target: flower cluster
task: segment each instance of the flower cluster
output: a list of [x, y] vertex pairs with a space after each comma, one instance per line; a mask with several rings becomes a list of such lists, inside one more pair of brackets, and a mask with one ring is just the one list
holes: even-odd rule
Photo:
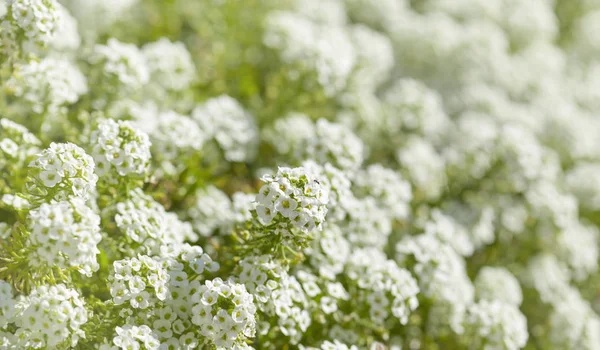
[[409, 205], [412, 198], [412, 191], [409, 183], [404, 180], [397, 173], [390, 169], [387, 169], [378, 164], [367, 167], [363, 172], [358, 173], [354, 180], [356, 191], [359, 195], [365, 196], [369, 196], [375, 200], [379, 209], [385, 212], [389, 217], [400, 220], [408, 217], [410, 212]]
[[367, 308], [369, 317], [376, 324], [384, 325], [389, 317], [394, 317], [402, 324], [406, 324], [410, 315], [417, 307], [419, 303], [417, 297], [419, 290], [417, 282], [406, 269], [401, 268], [392, 260], [388, 260], [379, 250], [367, 248], [357, 250], [352, 252], [352, 258], [347, 262], [346, 271], [348, 277], [353, 281], [349, 291], [352, 299], [360, 300], [361, 306]]
[[80, 35], [77, 21], [65, 6], [59, 4], [58, 9], [60, 20], [56, 25], [55, 33], [49, 44], [52, 50], [58, 52], [62, 55], [71, 57], [80, 48], [82, 40]]
[[398, 243], [396, 247], [398, 261], [402, 263], [410, 262], [423, 296], [433, 305], [430, 311], [435, 317], [430, 317], [431, 324], [426, 326], [431, 327], [433, 333], [442, 333], [449, 328], [458, 333], [462, 333], [463, 329], [462, 324], [466, 308], [474, 302], [474, 288], [467, 274], [465, 262], [449, 245], [445, 244], [429, 233], [415, 236], [407, 237]]
[[35, 196], [58, 200], [66, 199], [73, 196], [85, 199], [89, 198], [95, 188], [98, 177], [94, 172], [95, 168], [95, 164], [93, 158], [87, 154], [82, 148], [71, 143], [52, 143], [50, 147], [37, 154], [35, 159], [29, 165], [29, 175], [32, 179], [28, 184], [28, 191]]
[[[265, 319], [276, 318], [272, 321], [279, 328], [284, 336], [289, 338], [290, 343], [297, 344], [311, 323], [311, 319], [306, 308], [308, 302], [307, 295], [299, 282], [294, 276], [290, 276], [282, 266], [268, 256], [251, 256], [241, 261], [238, 268], [239, 282], [245, 285], [247, 289], [254, 297], [259, 311], [263, 314]], [[258, 330], [261, 334], [269, 331], [272, 326], [267, 320], [267, 324], [261, 323]]]
[[125, 237], [123, 249], [132, 252], [155, 254], [159, 253], [162, 246], [173, 244], [180, 244], [187, 240], [196, 240], [197, 236], [193, 231], [190, 223], [180, 221], [176, 214], [168, 212], [162, 206], [140, 190], [137, 189], [132, 191], [128, 195], [128, 199], [115, 205], [116, 212], [113, 219], [118, 229], [118, 235], [122, 235]]
[[154, 299], [165, 300], [169, 293], [167, 286], [170, 278], [167, 269], [157, 260], [145, 255], [139, 255], [138, 258], [134, 258], [115, 261], [113, 264], [114, 269], [109, 279], [110, 283], [110, 292], [113, 301], [116, 305], [120, 305], [128, 302], [133, 309], [145, 309], [149, 307]]
[[191, 57], [185, 46], [180, 42], [172, 43], [166, 38], [162, 38], [155, 42], [146, 44], [141, 48], [150, 74], [151, 81], [156, 82], [166, 89], [173, 90], [184, 90], [191, 84], [195, 74], [195, 67]]
[[[88, 59], [92, 68], [93, 80], [98, 83], [91, 87], [96, 91], [96, 99], [95, 104], [98, 106], [104, 106], [114, 99], [134, 94], [141, 89], [149, 81], [150, 76], [146, 62], [142, 53], [135, 45], [123, 43], [112, 37], [105, 45], [96, 45], [92, 53]], [[121, 94], [121, 96], [114, 96], [117, 94]]]
[[5, 12], [2, 16], [2, 25], [0, 37], [1, 44], [0, 45], [2, 55], [7, 57], [34, 54], [41, 50], [45, 49], [56, 33], [56, 30], [60, 21], [60, 4], [55, 0], [13, 0], [6, 2]]
[[193, 315], [191, 322], [199, 327], [199, 332], [219, 349], [230, 349], [236, 344], [243, 344], [245, 339], [254, 336], [256, 329], [256, 322], [255, 317], [256, 307], [253, 302], [253, 296], [247, 292], [244, 285], [217, 279], [207, 281], [199, 286], [191, 298], [193, 304], [192, 311]]
[[344, 237], [342, 229], [338, 226], [330, 224], [326, 224], [316, 240], [314, 240], [311, 246], [305, 249], [309, 264], [318, 272], [318, 275], [330, 280], [335, 280], [337, 275], [343, 272], [346, 264], [351, 256], [351, 243]]
[[315, 176], [326, 192], [329, 192], [329, 200], [327, 218], [327, 222], [336, 222], [344, 220], [349, 213], [351, 205], [355, 200], [353, 193], [351, 189], [352, 185], [350, 178], [351, 175], [346, 172], [335, 167], [329, 163], [325, 163], [324, 165], [320, 165], [313, 160], [307, 160], [302, 163], [302, 167]]
[[29, 295], [21, 297], [16, 303], [14, 321], [16, 328], [14, 333], [15, 343], [8, 345], [13, 345], [17, 348], [31, 348], [38, 349], [43, 348], [72, 347], [76, 346], [80, 338], [85, 335], [81, 328], [88, 320], [88, 315], [84, 301], [77, 291], [62, 284], [50, 286], [43, 285], [33, 290]]
[[465, 337], [469, 342], [469, 346], [496, 348], [497, 349], [520, 349], [524, 347], [528, 338], [526, 319], [520, 312], [516, 306], [498, 301], [491, 301], [483, 300], [469, 307], [465, 317]]
[[6, 190], [10, 188], [19, 188], [18, 183], [22, 181], [21, 177], [27, 172], [28, 159], [32, 156], [38, 153], [41, 142], [35, 135], [30, 132], [23, 126], [14, 122], [9, 119], [2, 118], [0, 121], [0, 170], [6, 175], [0, 180], [3, 184], [2, 189]]
[[264, 225], [270, 225], [275, 227], [277, 232], [287, 237], [296, 235], [303, 236], [316, 229], [320, 229], [325, 219], [329, 195], [325, 188], [320, 184], [319, 180], [302, 168], [292, 168], [280, 167], [274, 176], [268, 175], [263, 176], [262, 180], [265, 184], [260, 189], [256, 199], [257, 203], [256, 212], [260, 221]]
[[[193, 310], [201, 300], [205, 290], [204, 284], [210, 285], [210, 281], [202, 282], [198, 279], [208, 274], [216, 272], [220, 267], [199, 247], [184, 244], [163, 246], [160, 257], [140, 255], [136, 258], [115, 261], [109, 284], [112, 301], [119, 311], [115, 320], [119, 325], [113, 329], [112, 340], [103, 342], [105, 347], [112, 348], [110, 344], [123, 349], [123, 342], [141, 343], [148, 348], [157, 348], [161, 346], [172, 348], [207, 346], [219, 341], [210, 331], [202, 330], [202, 326], [208, 323], [197, 324], [197, 315]], [[232, 298], [232, 291], [239, 294], [239, 290], [232, 287], [228, 296]], [[220, 307], [227, 303], [223, 302], [213, 307]], [[216, 298], [210, 301], [212, 306], [217, 301]], [[214, 285], [219, 283], [216, 279]], [[237, 299], [229, 302], [235, 303]], [[211, 316], [210, 322], [214, 321]]]
[[335, 340], [332, 342], [327, 340], [322, 343], [320, 347], [316, 348], [317, 347], [300, 347], [300, 349], [305, 350], [355, 350], [359, 349], [355, 346], [349, 346], [337, 340]]
[[[334, 25], [316, 23], [293, 12], [275, 11], [269, 15], [266, 21], [266, 31], [263, 39], [266, 46], [276, 50], [286, 64], [298, 66], [305, 69], [308, 74], [314, 74], [314, 83], [321, 87], [326, 94], [332, 95], [343, 89], [349, 78], [356, 61], [356, 53], [349, 35], [342, 27]], [[292, 74], [291, 80], [295, 79]]]
[[600, 339], [598, 331], [600, 330], [600, 318], [593, 310], [590, 304], [586, 301], [574, 290], [570, 290], [565, 293], [562, 302], [558, 303], [550, 316], [550, 326], [549, 333], [550, 343], [548, 347], [554, 349], [564, 348], [573, 349], [592, 349], [600, 343]]
[[14, 301], [12, 287], [10, 284], [4, 281], [0, 280], [0, 330], [4, 329], [7, 324], [9, 320], [11, 320], [14, 314]]
[[180, 173], [184, 170], [179, 160], [193, 157], [194, 154], [201, 150], [206, 137], [205, 134], [191, 118], [172, 111], [165, 111], [157, 115], [153, 113], [143, 113], [142, 117], [135, 121], [135, 125], [141, 130], [148, 133], [152, 145], [151, 149], [152, 161], [158, 164], [159, 168], [153, 175], [164, 177], [174, 176]]
[[117, 336], [112, 339], [117, 348], [125, 349], [130, 348], [140, 348], [142, 344], [147, 350], [158, 349], [160, 344], [158, 340], [153, 336], [151, 328], [147, 326], [134, 326], [126, 325], [122, 327], [116, 327]]
[[516, 305], [517, 306], [521, 305], [523, 298], [521, 287], [518, 281], [510, 272], [503, 268], [491, 267], [484, 267], [479, 271], [474, 283], [476, 298], [480, 300], [498, 300], [508, 304]]
[[5, 82], [3, 88], [12, 95], [18, 98], [20, 110], [25, 110], [32, 111], [38, 114], [47, 113], [58, 113], [60, 107], [72, 104], [78, 101], [79, 97], [87, 92], [88, 88], [86, 79], [74, 64], [70, 61], [65, 59], [48, 57], [40, 61], [33, 61], [15, 66], [15, 75]]
[[224, 234], [229, 234], [235, 225], [244, 223], [252, 218], [251, 211], [255, 209], [255, 195], [241, 192], [235, 192], [230, 199], [224, 192], [213, 186], [197, 191], [195, 205], [189, 208], [188, 213], [194, 227], [202, 236], [210, 236], [216, 232]]
[[100, 233], [100, 218], [93, 210], [86, 206], [84, 201], [80, 198], [74, 197], [67, 201], [56, 202], [48, 204], [44, 203], [38, 208], [30, 211], [27, 219], [30, 233], [29, 240], [33, 251], [29, 261], [33, 269], [48, 266], [55, 266], [61, 268], [74, 267], [80, 272], [89, 277], [100, 267], [95, 257], [100, 252], [97, 246], [102, 237]]
[[348, 128], [344, 125], [330, 122], [324, 119], [319, 119], [316, 123], [312, 123], [307, 117], [300, 114], [290, 114], [285, 118], [277, 120], [271, 129], [267, 130], [265, 137], [282, 156], [286, 161], [290, 161], [290, 157], [298, 163], [307, 160], [313, 160], [321, 164], [330, 163], [337, 168], [350, 171], [358, 169], [362, 165], [364, 154], [364, 146], [362, 141]]
[[208, 139], [213, 139], [222, 151], [226, 160], [233, 162], [239, 162], [252, 161], [256, 155], [258, 133], [256, 122], [251, 114], [244, 110], [242, 106], [233, 98], [226, 95], [211, 98], [195, 108], [192, 112], [192, 117], [198, 124]]
[[150, 151], [151, 144], [148, 135], [137, 129], [131, 122], [125, 121], [115, 121], [111, 119], [107, 119], [100, 122], [95, 130], [91, 133], [90, 140], [91, 153], [96, 163], [96, 173], [101, 177], [108, 174], [108, 177], [114, 173], [110, 170], [114, 167], [118, 175], [124, 177], [130, 175], [142, 177], [146, 174], [151, 156]]

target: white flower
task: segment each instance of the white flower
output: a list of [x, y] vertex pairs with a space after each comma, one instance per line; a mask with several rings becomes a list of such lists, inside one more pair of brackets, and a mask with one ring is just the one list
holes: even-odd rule
[[81, 42], [81, 38], [78, 31], [78, 25], [76, 20], [64, 6], [58, 3], [58, 9], [60, 20], [56, 25], [55, 34], [50, 42], [50, 47], [55, 50], [61, 52], [75, 52], [80, 46]]
[[151, 78], [153, 82], [163, 86], [167, 89], [176, 90], [184, 90], [190, 85], [196, 73], [192, 58], [183, 43], [179, 42], [173, 43], [166, 38], [162, 38], [157, 41], [147, 44], [142, 47], [142, 53], [145, 58]]
[[[79, 295], [76, 290], [68, 288], [62, 284], [50, 286], [42, 285], [32, 290], [29, 295], [21, 297], [15, 306], [16, 313], [15, 322], [19, 328], [18, 347], [25, 348], [30, 340], [38, 344], [38, 348], [42, 347], [55, 348], [63, 346], [75, 346], [77, 342], [76, 334], [80, 331], [81, 326], [87, 322], [88, 318], [83, 299]], [[72, 343], [66, 344], [68, 337], [72, 337]]]
[[82, 148], [70, 143], [51, 143], [50, 147], [39, 153], [36, 157], [29, 165], [30, 169], [29, 171], [33, 181], [28, 188], [34, 195], [44, 196], [48, 195], [48, 189], [52, 187], [53, 199], [64, 199], [70, 196], [74, 196], [87, 199], [95, 188], [97, 177], [94, 173], [95, 164], [93, 158], [86, 154]]
[[226, 95], [223, 95], [209, 99], [195, 108], [192, 113], [192, 117], [198, 124], [208, 138], [214, 139], [223, 152], [226, 159], [232, 162], [241, 162], [252, 161], [255, 157], [257, 152], [258, 130], [254, 117], [246, 111], [243, 108], [236, 100]]
[[225, 234], [230, 230], [234, 223], [232, 203], [228, 196], [224, 192], [213, 186], [208, 186], [207, 188], [201, 189], [196, 192], [196, 200], [195, 205], [189, 208], [187, 212], [192, 221], [194, 228], [203, 236], [210, 236], [217, 232], [221, 232]]
[[350, 27], [350, 35], [356, 50], [357, 58], [357, 71], [353, 73], [352, 83], [358, 85], [362, 89], [371, 89], [375, 90], [381, 83], [387, 80], [394, 65], [394, 60], [392, 44], [388, 37], [364, 25], [359, 24]]
[[488, 301], [484, 300], [470, 306], [465, 317], [465, 340], [471, 345], [482, 346], [483, 344], [509, 350], [515, 350], [523, 348], [526, 344], [528, 339], [527, 320], [515, 305], [502, 303], [501, 301]]
[[150, 148], [151, 144], [147, 134], [134, 127], [133, 123], [126, 121], [115, 121], [111, 119], [105, 119], [100, 122], [97, 127], [92, 133], [90, 137], [90, 146], [92, 149], [92, 155], [98, 163], [110, 163], [113, 170], [108, 172], [104, 168], [102, 171], [104, 177], [113, 178], [119, 176], [125, 176], [130, 175], [143, 176], [148, 169], [150, 158]]
[[329, 198], [329, 193], [310, 172], [303, 168], [288, 168], [280, 167], [275, 176], [266, 175], [261, 179], [265, 182], [256, 198], [257, 202], [256, 211], [264, 226], [276, 218], [289, 233], [290, 226], [295, 227], [305, 234], [316, 228], [320, 229], [326, 215]]
[[[219, 278], [206, 281], [203, 285], [199, 285], [198, 288], [192, 296], [194, 315], [191, 322], [200, 328], [200, 333], [219, 348], [224, 340], [230, 348], [235, 344], [242, 344], [246, 338], [254, 336], [256, 324], [255, 316], [256, 308], [253, 302], [253, 296], [247, 292], [245, 286], [228, 281], [223, 281]], [[224, 333], [227, 337], [221, 337]]]
[[48, 44], [56, 34], [58, 25], [61, 19], [60, 4], [55, 0], [12, 0], [6, 2], [6, 13], [2, 17], [3, 29], [2, 41], [0, 47], [4, 55], [12, 56], [15, 52], [13, 51], [19, 46], [23, 53], [36, 53], [46, 48]]
[[64, 269], [70, 266], [77, 268], [81, 273], [91, 277], [92, 272], [97, 271], [99, 267], [95, 256], [100, 253], [97, 246], [101, 239], [100, 228], [100, 217], [87, 207], [82, 199], [74, 197], [67, 201], [55, 202], [51, 204], [43, 204], [38, 208], [30, 212], [28, 218], [28, 227], [30, 231], [30, 244], [40, 250], [44, 250], [53, 253], [30, 257], [30, 265], [35, 268], [43, 268], [48, 265], [59, 267]]
[[98, 92], [97, 98], [95, 104], [102, 107], [112, 100], [114, 94], [119, 92], [121, 98], [139, 90], [148, 82], [150, 77], [147, 65], [143, 55], [135, 45], [122, 43], [114, 38], [110, 38], [106, 45], [96, 45], [88, 60], [92, 66], [92, 71], [96, 71], [92, 89]]
[[15, 301], [13, 295], [12, 286], [8, 283], [4, 281], [0, 280], [0, 329], [3, 329], [12, 319], [14, 315]]
[[373, 322], [383, 325], [388, 317], [393, 316], [401, 324], [407, 324], [409, 315], [418, 307], [417, 295], [420, 291], [416, 281], [407, 270], [400, 268], [393, 260], [388, 260], [382, 252], [373, 248], [355, 249], [346, 265], [346, 274], [357, 287], [357, 294], [351, 294], [351, 298], [361, 300], [360, 305], [367, 310]]
[[264, 45], [277, 50], [283, 62], [291, 65], [298, 64], [305, 67], [311, 73], [315, 74], [315, 79], [328, 95], [333, 96], [345, 87], [356, 60], [356, 53], [351, 41], [344, 27], [333, 25], [324, 25], [316, 24], [294, 12], [274, 11], [266, 18], [266, 31], [263, 38]]
[[66, 5], [73, 15], [78, 21], [80, 25], [80, 29], [86, 36], [95, 36], [107, 29], [112, 24], [127, 13], [127, 11], [140, 0], [91, 0], [83, 2], [76, 0], [63, 0], [62, 2]]
[[523, 298], [522, 292], [518, 281], [510, 272], [503, 268], [489, 267], [484, 267], [479, 272], [474, 282], [476, 297], [479, 300], [498, 300], [513, 305], [520, 306]]
[[390, 217], [397, 219], [407, 219], [410, 214], [409, 205], [412, 198], [412, 190], [409, 183], [404, 180], [401, 175], [390, 169], [388, 169], [378, 164], [375, 164], [370, 166], [365, 170], [358, 173], [354, 180], [356, 191], [361, 197], [370, 196], [375, 199], [380, 210], [387, 212]]
[[44, 113], [58, 113], [59, 108], [66, 105], [70, 105], [78, 101], [81, 96], [88, 92], [88, 88], [86, 78], [73, 62], [63, 58], [55, 58], [49, 57], [39, 61], [32, 61], [25, 64], [18, 65], [15, 69], [15, 73], [8, 79], [4, 83], [4, 87], [8, 92], [16, 97], [18, 101], [28, 108], [39, 114]]
[[549, 338], [553, 349], [565, 348], [566, 349], [595, 349], [600, 343], [600, 319], [597, 314], [593, 311], [589, 303], [581, 297], [576, 290], [570, 289], [562, 298], [551, 313], [550, 320]]

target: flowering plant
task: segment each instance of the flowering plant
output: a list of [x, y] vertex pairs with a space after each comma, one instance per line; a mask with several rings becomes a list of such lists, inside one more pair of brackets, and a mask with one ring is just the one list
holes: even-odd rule
[[521, 349], [600, 350], [600, 39], [600, 0], [0, 0], [0, 349], [388, 350], [415, 349], [516, 350]]

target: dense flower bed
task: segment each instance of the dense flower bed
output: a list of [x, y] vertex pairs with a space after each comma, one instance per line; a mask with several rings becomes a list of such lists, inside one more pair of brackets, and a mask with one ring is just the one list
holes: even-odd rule
[[600, 350], [600, 287], [599, 259], [600, 183], [600, 0], [5, 0], [0, 7], [0, 349], [271, 349], [276, 350], [525, 349]]

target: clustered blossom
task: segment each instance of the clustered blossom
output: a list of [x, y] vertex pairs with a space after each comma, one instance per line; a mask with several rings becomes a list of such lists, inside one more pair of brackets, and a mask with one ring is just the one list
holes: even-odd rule
[[[266, 318], [275, 317], [275, 324], [280, 328], [283, 335], [289, 338], [290, 343], [297, 344], [311, 323], [310, 315], [306, 309], [308, 301], [307, 294], [300, 283], [294, 276], [290, 276], [281, 265], [266, 256], [252, 256], [241, 261], [238, 268], [239, 282], [245, 285], [247, 289], [254, 297], [258, 309]], [[258, 332], [268, 332], [267, 325], [260, 323]]]
[[399, 267], [393, 260], [388, 260], [380, 251], [368, 248], [352, 251], [352, 258], [347, 262], [346, 271], [348, 277], [352, 280], [354, 285], [349, 289], [352, 297], [361, 300], [363, 307], [367, 307], [369, 316], [373, 322], [383, 325], [390, 316], [394, 317], [402, 324], [406, 324], [410, 315], [419, 305], [417, 297], [419, 290], [417, 282], [407, 270]]
[[412, 259], [412, 270], [417, 278], [422, 295], [432, 302], [433, 306], [431, 312], [439, 319], [431, 318], [432, 326], [436, 332], [449, 327], [460, 334], [463, 330], [462, 323], [466, 308], [474, 302], [474, 288], [467, 274], [465, 262], [449, 245], [445, 244], [429, 233], [405, 238], [396, 245], [397, 259], [400, 263], [407, 263]]
[[35, 135], [28, 131], [25, 127], [10, 120], [3, 117], [0, 121], [0, 170], [6, 175], [2, 181], [9, 183], [20, 180], [19, 175], [25, 172], [28, 164], [28, 159], [32, 156], [38, 153], [41, 142]]
[[146, 325], [138, 326], [125, 325], [122, 327], [116, 327], [117, 336], [113, 338], [113, 342], [117, 347], [122, 349], [133, 348], [139, 348], [143, 345], [147, 349], [158, 349], [160, 344], [160, 343], [152, 333], [152, 329]]
[[[0, 141], [0, 146], [5, 158], [16, 158], [20, 160], [24, 159], [31, 155], [32, 149], [41, 144], [40, 140], [23, 126], [3, 117], [0, 121], [0, 126], [2, 133], [2, 138]], [[6, 165], [8, 165], [8, 161], [5, 159]]]
[[334, 225], [326, 224], [316, 240], [313, 241], [312, 245], [305, 250], [309, 260], [309, 264], [318, 272], [318, 275], [330, 280], [335, 280], [337, 275], [342, 273], [346, 264], [351, 257], [351, 243], [344, 237], [342, 229], [338, 226]]
[[29, 184], [28, 189], [33, 195], [59, 200], [73, 196], [85, 199], [89, 198], [95, 187], [98, 177], [94, 172], [95, 166], [93, 158], [87, 154], [82, 148], [71, 143], [51, 143], [50, 147], [37, 154], [35, 159], [29, 165], [29, 174], [32, 180]]
[[338, 169], [329, 163], [321, 165], [312, 160], [308, 160], [302, 163], [302, 167], [315, 176], [326, 192], [329, 192], [329, 200], [327, 216], [327, 221], [332, 222], [343, 220], [348, 215], [347, 211], [355, 198], [351, 189], [352, 183], [347, 173], [342, 170]]
[[198, 190], [196, 204], [188, 210], [189, 215], [192, 219], [196, 230], [203, 236], [210, 236], [214, 231], [223, 227], [228, 224], [231, 202], [226, 193], [213, 186], [211, 186], [199, 191]]
[[320, 229], [325, 219], [329, 195], [317, 179], [303, 168], [292, 168], [280, 167], [274, 176], [268, 175], [263, 176], [262, 180], [265, 184], [260, 189], [256, 198], [257, 204], [256, 209], [260, 222], [264, 225], [274, 225], [279, 233], [286, 236], [298, 234], [305, 235], [316, 229]]
[[305, 69], [310, 74], [314, 74], [314, 80], [327, 94], [332, 95], [339, 92], [346, 85], [356, 61], [356, 53], [349, 35], [342, 27], [328, 24], [324, 25], [313, 22], [292, 12], [276, 11], [269, 15], [266, 21], [266, 31], [263, 40], [266, 46], [276, 50], [284, 62], [297, 65]]
[[96, 173], [100, 176], [107, 174], [112, 174], [111, 169], [114, 168], [119, 175], [124, 177], [130, 174], [137, 176], [144, 176], [149, 166], [150, 158], [150, 149], [151, 145], [148, 135], [136, 128], [131, 122], [125, 121], [115, 121], [111, 119], [107, 119], [100, 122], [95, 131], [91, 134], [90, 139], [91, 153], [96, 163]]
[[18, 73], [5, 82], [3, 88], [10, 94], [20, 98], [21, 108], [25, 108], [39, 114], [44, 113], [57, 113], [60, 107], [72, 104], [78, 101], [79, 97], [88, 92], [87, 82], [84, 76], [79, 70], [75, 64], [66, 59], [49, 57], [39, 61], [32, 61], [25, 64], [14, 67]]
[[570, 290], [565, 292], [562, 302], [557, 304], [550, 317], [550, 327], [549, 332], [550, 344], [549, 348], [554, 349], [566, 348], [571, 349], [594, 349], [600, 342], [600, 318], [587, 301], [583, 299], [576, 291]]
[[150, 75], [150, 79], [155, 82], [170, 90], [184, 90], [190, 85], [195, 74], [195, 68], [190, 54], [183, 43], [179, 42], [172, 43], [166, 38], [162, 38], [155, 42], [147, 44], [142, 47], [142, 54], [144, 55]]
[[395, 219], [406, 219], [409, 215], [410, 211], [409, 204], [412, 198], [412, 191], [409, 183], [391, 169], [387, 169], [378, 164], [367, 167], [364, 171], [357, 174], [354, 181], [358, 193], [375, 199], [379, 209], [384, 211], [391, 217]]
[[173, 111], [166, 111], [156, 115], [149, 113], [144, 113], [144, 118], [136, 121], [135, 124], [143, 131], [147, 132], [150, 138], [151, 145], [152, 161], [159, 163], [160, 168], [165, 176], [171, 175], [175, 175], [182, 171], [178, 159], [197, 152], [201, 150], [205, 140], [206, 135], [190, 117], [182, 115]]
[[73, 267], [90, 278], [92, 273], [98, 270], [99, 266], [95, 256], [100, 252], [97, 246], [102, 238], [100, 231], [100, 218], [93, 210], [86, 206], [84, 201], [80, 198], [74, 197], [67, 201], [56, 202], [48, 204], [44, 203], [38, 208], [31, 211], [28, 216], [30, 244], [35, 251], [29, 262], [33, 269], [48, 266], [55, 266], [61, 268]]
[[304, 269], [300, 269], [294, 272], [295, 277], [297, 278], [308, 297], [308, 311], [314, 315], [318, 315], [317, 317], [313, 316], [313, 319], [318, 323], [326, 323], [326, 317], [334, 317], [344, 305], [346, 301], [350, 300], [349, 294], [341, 283], [321, 278]]
[[477, 299], [482, 300], [496, 300], [517, 306], [521, 305], [523, 298], [521, 288], [517, 279], [508, 271], [503, 268], [491, 267], [484, 267], [479, 272], [474, 282], [474, 285]]
[[468, 340], [470, 345], [498, 348], [499, 349], [520, 349], [524, 347], [528, 338], [526, 319], [521, 313], [515, 305], [507, 304], [500, 301], [490, 301], [484, 300], [470, 306], [467, 310], [465, 318], [465, 336]]
[[92, 67], [92, 73], [98, 84], [93, 86], [93, 90], [98, 91], [96, 103], [99, 106], [104, 106], [115, 98], [115, 94], [120, 93], [126, 96], [134, 94], [141, 89], [150, 80], [150, 75], [143, 55], [139, 48], [132, 44], [123, 43], [114, 38], [110, 38], [106, 45], [96, 45], [93, 52], [89, 57], [89, 61]]
[[38, 349], [42, 348], [73, 347], [77, 345], [79, 339], [85, 334], [81, 328], [88, 320], [88, 313], [83, 299], [76, 290], [69, 288], [63, 284], [49, 286], [43, 285], [31, 291], [29, 295], [20, 297], [15, 304], [15, 315], [14, 320], [16, 327], [15, 337], [17, 341], [14, 345], [18, 348], [31, 348]]
[[[156, 348], [160, 346], [168, 348], [196, 347], [209, 346], [219, 341], [210, 330], [204, 330], [202, 326], [210, 327], [214, 321], [212, 317], [205, 322], [199, 323], [200, 318], [193, 310], [197, 304], [203, 302], [202, 295], [211, 293], [206, 293], [205, 284], [210, 286], [210, 279], [203, 283], [199, 278], [216, 271], [220, 268], [200, 247], [185, 244], [164, 246], [159, 256], [140, 255], [136, 258], [115, 261], [109, 285], [113, 303], [120, 309], [117, 320], [121, 325], [114, 328], [111, 341], [105, 340], [102, 348], [113, 349], [123, 348], [123, 344], [136, 343], [144, 344], [147, 348]], [[248, 301], [235, 299], [233, 295], [249, 296], [240, 293], [240, 287], [231, 286], [227, 296], [233, 298], [232, 304]], [[232, 332], [228, 332], [222, 340], [227, 341]], [[222, 302], [213, 307], [223, 307], [227, 302]], [[211, 301], [210, 306], [217, 302], [216, 295]], [[252, 305], [243, 304], [250, 308], [243, 310], [251, 312]], [[218, 285], [219, 279], [215, 279], [213, 285]]]
[[365, 85], [376, 87], [386, 80], [394, 65], [393, 50], [392, 44], [389, 38], [375, 30], [363, 24], [359, 24], [349, 28], [350, 36], [355, 47], [365, 48], [356, 52], [357, 56], [356, 68], [357, 72], [354, 72], [351, 83], [365, 88]]
[[114, 221], [121, 235], [126, 237], [126, 244], [124, 248], [132, 252], [149, 253], [157, 254], [163, 246], [173, 244], [180, 244], [187, 240], [195, 240], [198, 238], [194, 232], [190, 223], [179, 220], [176, 214], [167, 211], [158, 203], [139, 189], [130, 192], [127, 200], [116, 204], [116, 212], [114, 216]]
[[196, 202], [187, 212], [195, 229], [203, 236], [211, 236], [215, 233], [225, 234], [230, 234], [235, 225], [244, 223], [252, 218], [251, 212], [255, 207], [255, 195], [241, 192], [235, 192], [230, 199], [224, 192], [213, 186], [199, 190], [196, 194]]
[[406, 130], [428, 138], [430, 141], [437, 141], [443, 132], [444, 128], [448, 126], [448, 118], [443, 108], [441, 96], [421, 82], [413, 79], [403, 79], [395, 81], [393, 85], [386, 90], [383, 96], [383, 101], [385, 110], [383, 127], [386, 134]]
[[195, 108], [192, 112], [192, 117], [198, 124], [208, 139], [213, 139], [224, 154], [225, 159], [232, 162], [238, 162], [251, 161], [256, 157], [258, 132], [254, 117], [245, 110], [236, 100], [229, 96], [225, 95], [221, 95], [210, 99]]
[[4, 329], [5, 327], [14, 315], [15, 309], [12, 287], [10, 284], [4, 281], [0, 280], [0, 330]]
[[301, 346], [300, 349], [305, 350], [356, 350], [358, 349], [355, 345], [349, 346], [337, 340], [331, 341], [327, 340], [322, 343], [320, 347], [307, 347]]
[[256, 329], [256, 322], [255, 317], [256, 307], [253, 302], [253, 295], [247, 292], [244, 285], [217, 279], [207, 281], [198, 287], [196, 291], [191, 297], [193, 305], [192, 309], [193, 315], [191, 322], [200, 327], [200, 333], [219, 349], [228, 349], [237, 344], [243, 344], [244, 339], [254, 336]]
[[0, 49], [3, 56], [17, 56], [21, 54], [34, 54], [41, 50], [45, 49], [56, 33], [58, 25], [61, 21], [60, 14], [60, 4], [55, 0], [11, 0], [6, 2], [5, 12], [1, 17], [2, 22], [0, 36]]
[[73, 17], [67, 8], [59, 3], [58, 8], [60, 19], [57, 24], [55, 30], [55, 34], [49, 44], [52, 50], [55, 50], [60, 53], [70, 57], [78, 48], [79, 50], [82, 40], [79, 31], [77, 20]]
[[149, 307], [154, 299], [165, 300], [168, 296], [168, 292], [167, 284], [170, 278], [167, 269], [157, 260], [145, 255], [141, 255], [135, 258], [120, 260], [113, 263], [114, 270], [109, 278], [110, 284], [110, 291], [113, 301], [117, 306], [127, 302], [133, 309], [145, 309]]
[[[140, 255], [136, 258], [118, 260], [113, 263], [113, 270], [109, 278], [110, 284], [110, 292], [113, 301], [117, 306], [126, 303], [134, 309], [146, 309], [158, 301], [164, 301], [172, 297], [172, 287], [186, 287], [189, 283], [184, 268], [189, 267], [189, 273], [201, 274], [206, 271], [215, 272], [220, 267], [199, 247], [183, 246], [179, 248], [165, 246], [162, 253], [168, 257], [164, 258], [151, 257], [146, 255]], [[181, 262], [173, 258], [181, 256]]]
[[330, 122], [324, 119], [320, 119], [315, 123], [311, 122], [306, 116], [299, 114], [291, 114], [284, 118], [277, 120], [271, 129], [267, 130], [265, 137], [284, 158], [288, 163], [290, 157], [297, 162], [312, 160], [322, 164], [329, 163], [339, 169], [350, 171], [356, 170], [361, 166], [364, 156], [364, 146], [362, 141], [348, 128], [344, 125]]
[[406, 175], [410, 180], [413, 187], [414, 197], [429, 200], [435, 200], [442, 194], [447, 183], [447, 178], [445, 166], [445, 161], [432, 144], [419, 137], [412, 137], [406, 141], [405, 146], [396, 153], [396, 158], [405, 170]]

